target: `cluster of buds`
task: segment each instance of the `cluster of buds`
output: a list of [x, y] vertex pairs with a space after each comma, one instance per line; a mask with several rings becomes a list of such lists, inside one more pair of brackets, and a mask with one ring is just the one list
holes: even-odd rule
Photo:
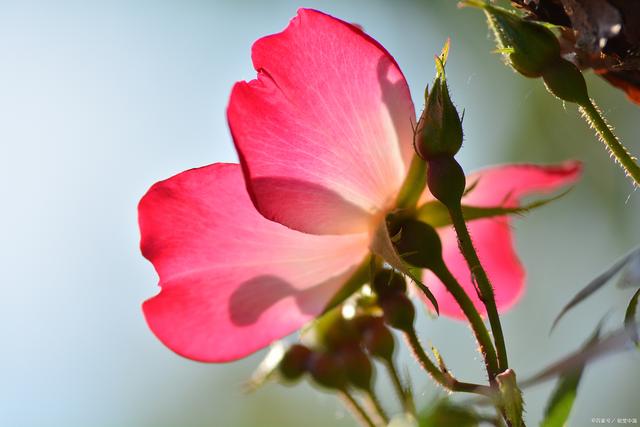
[[375, 394], [375, 359], [387, 368], [405, 410], [404, 416], [411, 417], [415, 412], [409, 388], [399, 376], [394, 361], [396, 342], [393, 329], [405, 334], [414, 334], [415, 307], [407, 294], [407, 285], [403, 275], [378, 265], [374, 270], [369, 281], [358, 293], [317, 319], [302, 332], [300, 342], [286, 348], [281, 344], [265, 359], [259, 381], [274, 377], [287, 384], [295, 383], [306, 377], [325, 389], [350, 397], [352, 392], [359, 392], [375, 409], [378, 416], [386, 425], [389, 421]]
[[394, 336], [390, 328], [405, 329], [413, 326], [415, 308], [406, 294], [405, 278], [390, 270], [383, 269], [377, 273], [371, 281], [371, 286], [365, 285], [364, 290], [318, 319], [302, 333], [302, 344], [294, 344], [286, 350], [277, 364], [277, 368], [280, 378], [288, 382], [295, 382], [307, 374], [315, 383], [328, 389], [341, 391], [353, 389], [371, 393], [375, 374], [372, 359], [377, 359], [386, 364], [393, 360], [396, 345]]

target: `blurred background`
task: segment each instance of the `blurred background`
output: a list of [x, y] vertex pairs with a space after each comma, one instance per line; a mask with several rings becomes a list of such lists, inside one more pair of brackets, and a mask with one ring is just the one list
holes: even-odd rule
[[[214, 427], [355, 426], [335, 398], [304, 384], [291, 388], [271, 384], [251, 395], [243, 395], [242, 386], [265, 352], [227, 365], [204, 365], [181, 358], [164, 347], [147, 328], [140, 309], [141, 302], [157, 292], [155, 270], [139, 253], [136, 204], [151, 184], [186, 169], [215, 162], [236, 160], [224, 113], [233, 82], [254, 77], [249, 49], [256, 38], [282, 30], [300, 6], [313, 7], [361, 25], [396, 57], [410, 84], [417, 108], [421, 108], [423, 88], [434, 76], [433, 57], [448, 36], [453, 40], [448, 72], [454, 102], [465, 111], [465, 142], [460, 159], [467, 170], [495, 163], [521, 161], [554, 162], [574, 157], [585, 162], [585, 177], [568, 196], [515, 222], [517, 247], [528, 272], [527, 295], [503, 320], [513, 367], [523, 378], [580, 345], [607, 311], [612, 328], [619, 325], [632, 291], [610, 286], [570, 314], [550, 337], [549, 330], [553, 317], [578, 289], [640, 241], [640, 196], [610, 160], [571, 104], [565, 107], [546, 93], [540, 81], [523, 79], [501, 64], [480, 11], [457, 8], [454, 0], [244, 1], [32, 1], [1, 0], [0, 5], [0, 232], [1, 301], [0, 306], [0, 425], [19, 427], [61, 426]], [[627, 353], [598, 362], [587, 369], [573, 412], [571, 426], [588, 426], [594, 417], [639, 417], [640, 353]], [[420, 336], [438, 346], [456, 376], [480, 382], [483, 377], [480, 357], [470, 360], [474, 345], [466, 325], [445, 319], [434, 320], [421, 316]], [[639, 152], [640, 109], [595, 76], [588, 76], [589, 88], [620, 136], [637, 156]], [[525, 390], [528, 425], [539, 423], [552, 382]], [[402, 359], [414, 380], [418, 400], [423, 406], [435, 397], [435, 388], [407, 355]], [[383, 393], [389, 407], [396, 407], [390, 395]]]

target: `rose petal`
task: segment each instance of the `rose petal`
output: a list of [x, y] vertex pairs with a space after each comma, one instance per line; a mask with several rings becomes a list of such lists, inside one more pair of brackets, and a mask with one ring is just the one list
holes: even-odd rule
[[509, 207], [517, 205], [519, 199], [530, 193], [547, 193], [555, 190], [562, 186], [575, 182], [580, 177], [582, 166], [579, 161], [567, 161], [561, 164], [551, 165], [515, 164], [496, 166], [475, 172], [467, 176], [467, 186], [477, 183], [473, 189], [463, 198], [462, 203], [471, 206], [481, 206], [485, 207], [498, 206]]
[[[575, 181], [580, 175], [581, 165], [577, 162], [567, 162], [560, 165], [552, 166], [522, 165], [509, 165], [491, 168], [474, 173], [467, 178], [468, 186], [477, 181], [475, 188], [463, 199], [463, 203], [472, 206], [516, 206], [520, 198], [532, 192], [550, 192]], [[493, 285], [497, 306], [500, 312], [506, 311], [518, 301], [524, 290], [525, 272], [514, 250], [510, 226], [510, 219], [506, 217], [496, 217], [469, 221], [468, 227], [480, 259]], [[452, 227], [445, 227], [438, 230], [443, 244], [443, 256], [447, 265], [471, 298], [479, 312], [484, 315], [486, 310], [477, 295], [468, 266], [458, 247], [456, 235]], [[438, 301], [441, 314], [464, 320], [464, 315], [454, 300], [438, 279], [428, 272], [425, 277], [425, 281]]]
[[149, 326], [162, 342], [177, 353], [192, 359], [211, 362], [229, 361], [247, 355], [292, 332], [319, 313], [366, 255], [368, 239], [366, 234], [343, 236], [322, 236], [306, 235], [265, 219], [255, 209], [246, 191], [240, 165], [216, 164], [202, 168], [190, 170], [154, 185], [140, 202], [139, 215], [142, 253], [152, 262], [160, 277], [161, 292], [144, 303], [143, 308]]
[[292, 228], [314, 234], [341, 234], [368, 230], [371, 215], [388, 206], [393, 200], [403, 180], [412, 155], [412, 124], [415, 120], [415, 113], [406, 81], [394, 60], [382, 46], [354, 26], [316, 11], [302, 9], [283, 32], [260, 39], [253, 46], [252, 59], [259, 76], [257, 80], [237, 83], [232, 92], [228, 110], [228, 119], [254, 204], [264, 216]]

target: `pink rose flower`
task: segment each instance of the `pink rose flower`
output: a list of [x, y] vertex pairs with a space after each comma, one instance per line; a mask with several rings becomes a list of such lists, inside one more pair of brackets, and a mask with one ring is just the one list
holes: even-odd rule
[[[145, 302], [143, 308], [149, 326], [164, 344], [185, 357], [206, 362], [222, 362], [241, 358], [300, 328], [323, 311], [326, 305], [369, 254], [374, 232], [394, 204], [413, 157], [413, 127], [416, 117], [408, 86], [395, 60], [380, 44], [351, 24], [313, 10], [301, 10], [283, 32], [260, 39], [253, 45], [252, 56], [258, 79], [235, 84], [229, 101], [228, 120], [242, 164], [217, 164], [190, 170], [153, 185], [138, 205], [142, 253], [157, 268], [162, 292]], [[478, 206], [517, 205], [519, 197], [534, 191], [551, 191], [576, 179], [580, 171], [577, 162], [553, 166], [514, 165], [492, 168], [472, 175], [467, 182], [479, 184], [462, 200], [465, 204]], [[525, 274], [514, 251], [507, 217], [473, 220], [469, 226], [480, 256], [494, 284], [498, 307], [504, 309], [514, 304], [522, 292]], [[446, 262], [481, 310], [466, 264], [458, 251], [454, 233], [449, 227], [440, 229]], [[462, 317], [457, 305], [435, 278], [425, 277], [437, 298], [443, 315]]]

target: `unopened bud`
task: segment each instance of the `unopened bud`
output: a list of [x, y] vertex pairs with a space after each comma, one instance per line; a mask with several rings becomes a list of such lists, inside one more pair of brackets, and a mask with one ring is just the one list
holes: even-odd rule
[[395, 343], [393, 335], [389, 329], [384, 324], [381, 318], [368, 317], [362, 326], [362, 344], [367, 351], [373, 356], [386, 360], [390, 360], [392, 359], [395, 347]]
[[522, 75], [529, 77], [540, 77], [548, 66], [560, 58], [560, 44], [552, 31], [542, 25], [523, 19], [513, 12], [484, 2], [471, 1], [466, 3], [480, 7], [485, 11], [490, 27], [494, 32], [499, 47], [508, 58], [511, 66]]
[[463, 169], [453, 157], [439, 157], [428, 162], [427, 169], [427, 183], [430, 191], [434, 197], [448, 207], [458, 206], [464, 193], [466, 184], [466, 180]]
[[572, 102], [581, 105], [585, 105], [590, 102], [586, 83], [582, 74], [578, 68], [572, 63], [559, 57], [557, 61], [546, 69], [543, 74], [545, 85], [549, 92], [561, 99], [568, 102]]
[[318, 348], [330, 351], [339, 348], [344, 345], [358, 340], [357, 334], [349, 320], [345, 319], [343, 306], [338, 306], [315, 320], [302, 334], [303, 342], [314, 348]]
[[415, 317], [415, 309], [409, 297], [404, 294], [396, 294], [383, 300], [381, 304], [384, 314], [384, 319], [387, 324], [393, 328], [407, 332], [412, 330]]
[[458, 113], [450, 98], [448, 87], [443, 74], [439, 74], [436, 78], [431, 89], [426, 98], [426, 104], [417, 126], [415, 138], [415, 148], [419, 156], [426, 160], [441, 156], [453, 156], [460, 150], [463, 139], [462, 123]]
[[404, 261], [416, 267], [431, 269], [442, 266], [442, 245], [439, 236], [434, 228], [430, 225], [414, 219], [404, 221], [400, 226], [399, 238], [395, 245], [396, 249]]
[[383, 269], [377, 273], [373, 281], [373, 288], [380, 300], [384, 300], [388, 296], [394, 295], [399, 293], [402, 294], [406, 292], [406, 283], [404, 277], [400, 274], [388, 269]]
[[364, 390], [370, 390], [373, 376], [373, 368], [371, 362], [365, 353], [361, 350], [359, 346], [351, 346], [341, 350], [340, 357], [342, 358], [346, 371], [346, 373], [349, 383], [358, 388]]
[[343, 361], [334, 354], [326, 352], [318, 352], [311, 355], [308, 366], [310, 374], [317, 383], [328, 388], [335, 389], [343, 389], [346, 387], [347, 381], [346, 369]]
[[306, 372], [309, 359], [311, 355], [311, 350], [302, 345], [296, 344], [289, 348], [284, 355], [278, 366], [280, 373], [285, 380], [294, 381], [298, 379]]

